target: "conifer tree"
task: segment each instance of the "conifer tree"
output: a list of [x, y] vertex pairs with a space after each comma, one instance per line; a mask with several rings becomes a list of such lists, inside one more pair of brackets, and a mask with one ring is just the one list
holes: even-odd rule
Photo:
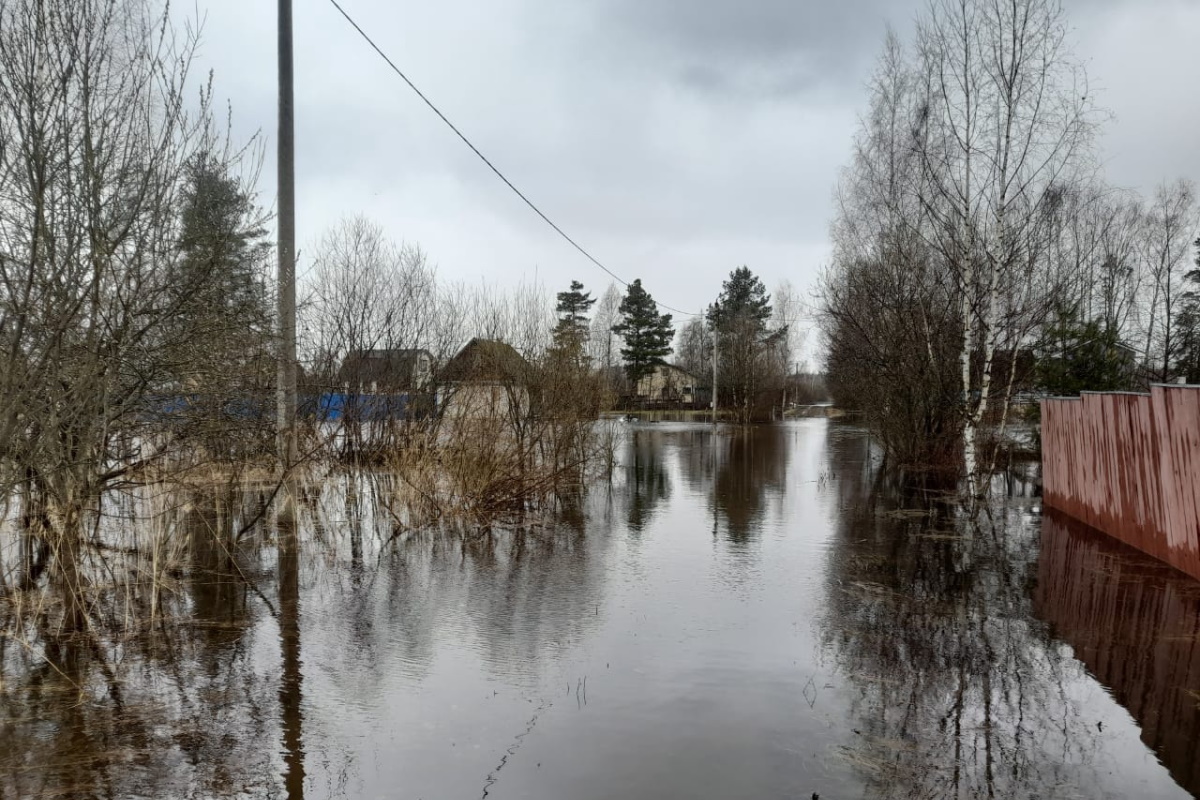
[[708, 308], [707, 317], [709, 324], [717, 333], [719, 354], [720, 384], [729, 404], [736, 408], [743, 422], [750, 421], [756, 396], [763, 387], [764, 377], [770, 366], [767, 356], [787, 334], [786, 328], [772, 332], [767, 325], [773, 313], [770, 298], [762, 282], [748, 267], [742, 266], [732, 271], [728, 280], [724, 281], [720, 297]]
[[587, 359], [585, 350], [589, 335], [589, 322], [587, 314], [596, 301], [588, 292], [583, 292], [584, 284], [572, 280], [569, 291], [558, 293], [556, 311], [559, 319], [553, 334], [553, 353], [580, 367], [585, 364]]
[[625, 340], [625, 346], [621, 351], [628, 379], [635, 384], [643, 378], [653, 373], [655, 367], [665, 363], [664, 358], [673, 352], [671, 345], [674, 335], [671, 315], [660, 313], [652, 297], [645, 291], [639, 278], [629, 285], [628, 291], [619, 308], [622, 321], [612, 329]]

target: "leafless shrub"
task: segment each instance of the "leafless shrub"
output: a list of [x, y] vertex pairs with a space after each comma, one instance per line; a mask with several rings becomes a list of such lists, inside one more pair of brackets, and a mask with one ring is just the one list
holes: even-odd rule
[[[0, 6], [0, 227], [0, 495], [18, 497], [23, 541], [19, 574], [6, 577], [6, 589], [50, 586], [62, 602], [54, 624], [63, 631], [81, 631], [89, 625], [85, 568], [106, 491], [211, 462], [244, 459], [255, 412], [252, 391], [261, 386], [270, 341], [260, 302], [266, 290], [257, 275], [256, 215], [240, 183], [230, 177], [245, 153], [222, 144], [212, 122], [210, 91], [202, 87], [197, 102], [188, 99], [194, 33], [177, 34], [163, 9], [142, 0], [112, 2], [8, 0]], [[196, 211], [196, 191], [221, 198], [224, 228]], [[206, 309], [218, 284], [227, 294], [218, 314]]]
[[302, 311], [307, 394], [313, 412], [310, 442], [330, 459], [363, 469], [385, 469], [409, 489], [396, 497], [392, 510], [407, 525], [454, 517], [484, 526], [552, 506], [563, 496], [578, 491], [597, 454], [596, 420], [603, 397], [604, 380], [592, 364], [586, 319], [574, 319], [570, 346], [560, 341], [553, 303], [541, 285], [527, 282], [510, 291], [440, 282], [425, 256], [416, 248], [391, 244], [377, 225], [357, 217], [328, 232], [317, 249], [310, 296]]

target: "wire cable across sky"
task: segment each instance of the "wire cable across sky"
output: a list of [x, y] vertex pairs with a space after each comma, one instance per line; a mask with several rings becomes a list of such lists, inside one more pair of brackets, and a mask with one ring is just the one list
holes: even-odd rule
[[[486, 157], [407, 76], [348, 13], [337, 0], [329, 1], [363, 39], [416, 94], [501, 181], [521, 199], [527, 206], [562, 238], [589, 261], [623, 286], [629, 287], [629, 283], [607, 267], [570, 236], [552, 220], [535, 204]], [[702, 316], [698, 313], [685, 311], [655, 300], [657, 306], [684, 316]]]

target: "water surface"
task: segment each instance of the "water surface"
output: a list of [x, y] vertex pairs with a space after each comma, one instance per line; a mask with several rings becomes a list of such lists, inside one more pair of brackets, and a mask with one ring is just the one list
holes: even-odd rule
[[[1200, 595], [1196, 585], [1057, 517], [1043, 517], [1036, 499], [1007, 499], [974, 525], [952, 506], [899, 492], [882, 480], [864, 434], [820, 419], [742, 430], [666, 424], [631, 426], [619, 473], [553, 522], [477, 535], [400, 532], [386, 509], [389, 482], [373, 476], [337, 477], [306, 491], [294, 550], [285, 531], [248, 539], [236, 569], [180, 582], [178, 612], [162, 630], [126, 644], [107, 678], [80, 652], [53, 653], [54, 666], [0, 654], [4, 675], [0, 796], [226, 796], [431, 798], [681, 798], [1188, 797], [1197, 786], [1200, 684]], [[190, 524], [229, 524], [198, 500]], [[63, 687], [63, 671], [87, 692]]]

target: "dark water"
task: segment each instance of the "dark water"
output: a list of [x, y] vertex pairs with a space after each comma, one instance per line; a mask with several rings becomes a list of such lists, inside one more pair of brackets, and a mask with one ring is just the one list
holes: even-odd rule
[[[386, 507], [388, 486], [376, 480], [339, 478], [309, 491], [294, 543], [286, 531], [245, 543], [236, 570], [211, 570], [206, 580], [181, 580], [172, 623], [120, 644], [107, 675], [74, 646], [29, 659], [18, 641], [6, 641], [0, 713], [0, 796], [215, 796], [435, 798], [697, 798], [1186, 797], [1200, 788], [1200, 587], [1062, 519], [1042, 516], [1035, 499], [1005, 501], [975, 525], [951, 507], [900, 495], [878, 477], [866, 438], [852, 429], [816, 420], [739, 432], [666, 424], [633, 428], [615, 485], [597, 484], [584, 504], [553, 525], [464, 539], [450, 534], [397, 535]], [[201, 502], [187, 524], [211, 527], [229, 523]]]

